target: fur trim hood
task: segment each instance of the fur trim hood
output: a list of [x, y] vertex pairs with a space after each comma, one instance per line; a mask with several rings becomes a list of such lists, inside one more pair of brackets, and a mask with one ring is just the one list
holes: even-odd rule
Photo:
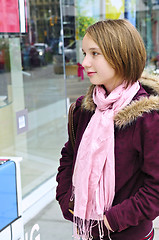
[[[118, 128], [122, 128], [133, 123], [137, 118], [142, 116], [144, 112], [145, 113], [149, 113], [155, 110], [155, 111], [159, 111], [159, 77], [155, 76], [153, 76], [143, 73], [141, 78], [139, 80], [142, 86], [145, 90], [150, 96], [149, 97], [145, 96], [145, 97], [142, 96], [138, 99], [133, 101], [128, 105], [125, 107], [120, 111], [118, 113], [114, 118], [115, 124]], [[96, 106], [93, 101], [92, 95], [95, 85], [91, 85], [89, 88], [87, 93], [82, 102], [82, 108], [89, 111], [94, 111], [96, 107]]]

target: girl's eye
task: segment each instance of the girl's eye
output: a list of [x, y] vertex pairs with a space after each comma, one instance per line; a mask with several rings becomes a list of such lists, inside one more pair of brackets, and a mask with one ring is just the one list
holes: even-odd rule
[[99, 54], [96, 52], [92, 52], [93, 56], [95, 56]]

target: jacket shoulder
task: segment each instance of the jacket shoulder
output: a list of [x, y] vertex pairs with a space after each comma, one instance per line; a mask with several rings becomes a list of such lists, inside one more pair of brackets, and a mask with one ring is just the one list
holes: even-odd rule
[[159, 112], [159, 96], [152, 96], [152, 95], [149, 97], [142, 97], [138, 100], [132, 101], [130, 105], [128, 105], [117, 114], [114, 119], [116, 127], [121, 128], [128, 126], [126, 125], [131, 125], [133, 122], [137, 120], [137, 118], [142, 117], [144, 113], [150, 113], [154, 111], [155, 111]]
[[77, 98], [76, 102], [76, 106], [77, 108], [81, 107], [83, 99], [84, 99], [84, 96], [79, 96], [81, 97]]

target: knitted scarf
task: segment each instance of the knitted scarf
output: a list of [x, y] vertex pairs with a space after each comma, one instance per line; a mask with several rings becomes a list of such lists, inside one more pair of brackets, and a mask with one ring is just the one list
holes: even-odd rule
[[95, 86], [93, 94], [93, 100], [96, 105], [96, 109], [82, 137], [79, 147], [76, 160], [73, 176], [74, 206], [74, 237], [78, 239], [81, 237], [88, 240], [92, 238], [91, 232], [95, 222], [97, 223], [99, 228], [99, 236], [101, 240], [104, 234], [103, 227], [103, 213], [111, 208], [115, 193], [115, 167], [114, 144], [114, 117], [117, 112], [129, 104], [140, 88], [138, 81], [132, 85], [130, 85], [126, 88], [124, 83], [115, 88], [107, 97], [106, 92], [102, 86]]

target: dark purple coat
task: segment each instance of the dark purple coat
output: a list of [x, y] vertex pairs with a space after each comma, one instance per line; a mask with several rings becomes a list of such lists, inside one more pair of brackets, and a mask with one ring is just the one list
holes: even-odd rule
[[[111, 240], [140, 240], [149, 233], [152, 228], [152, 220], [156, 218], [159, 214], [159, 113], [159, 96], [149, 96], [142, 86], [131, 103], [118, 113], [114, 119], [115, 131], [115, 179], [116, 183], [115, 188], [115, 196], [112, 207], [109, 211], [104, 213], [107, 217], [109, 223], [114, 232], [111, 232]], [[90, 92], [86, 98], [80, 97], [76, 102], [76, 107], [74, 113], [74, 127], [76, 134], [76, 140], [74, 153], [69, 139], [61, 151], [62, 156], [60, 160], [60, 166], [58, 169], [57, 180], [58, 184], [56, 197], [60, 205], [65, 218], [72, 221], [72, 214], [68, 211], [69, 201], [71, 196], [72, 182], [72, 176], [78, 148], [84, 131], [94, 112], [95, 107], [90, 98]], [[98, 236], [98, 229], [94, 227], [93, 232], [93, 236]], [[107, 229], [105, 228], [105, 236], [107, 236]], [[109, 239], [107, 237], [103, 239]]]

